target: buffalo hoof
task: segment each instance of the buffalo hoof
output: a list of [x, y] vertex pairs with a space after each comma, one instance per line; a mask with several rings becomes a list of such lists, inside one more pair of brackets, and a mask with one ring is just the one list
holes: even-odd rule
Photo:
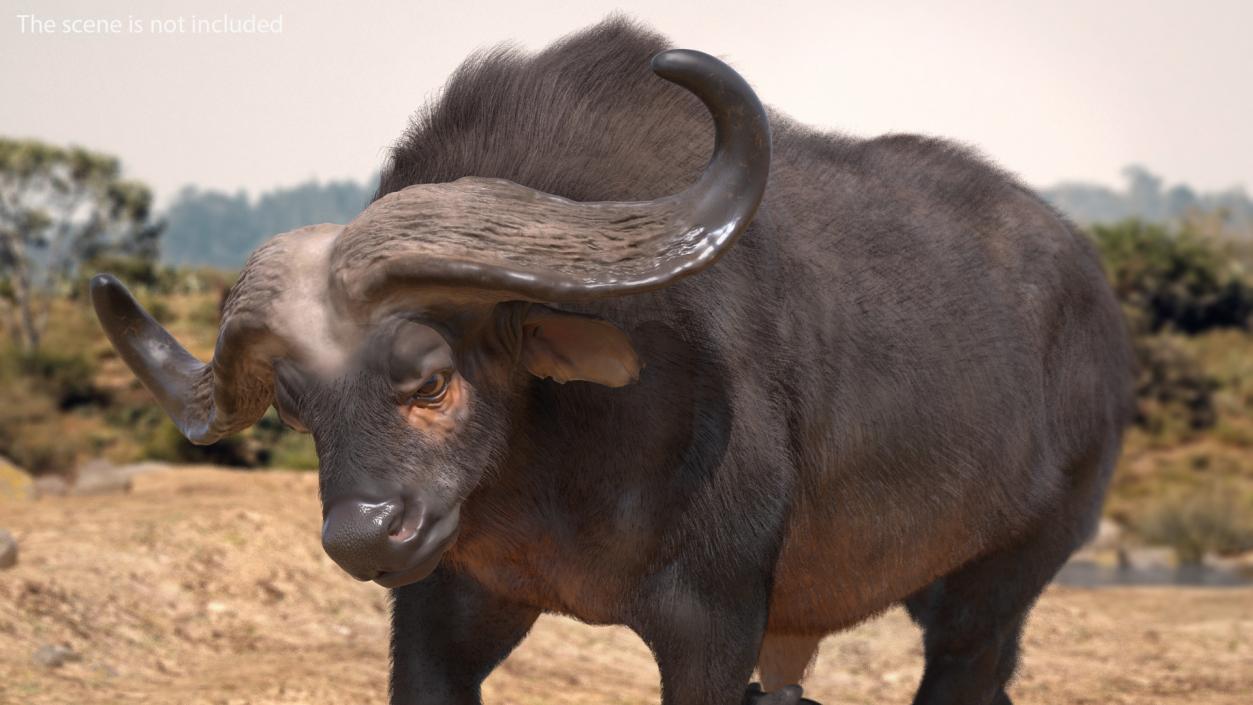
[[814, 701], [802, 697], [802, 688], [798, 685], [793, 685], [768, 693], [763, 692], [759, 683], [751, 683], [747, 690], [742, 705], [820, 705]]

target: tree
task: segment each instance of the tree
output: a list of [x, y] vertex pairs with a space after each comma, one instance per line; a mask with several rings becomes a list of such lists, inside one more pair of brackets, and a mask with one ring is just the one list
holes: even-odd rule
[[272, 236], [301, 226], [323, 222], [346, 223], [353, 219], [367, 203], [377, 184], [376, 178], [370, 182], [341, 181], [325, 183], [309, 182], [292, 187], [276, 189], [251, 199], [242, 191], [232, 194], [186, 187], [177, 193], [165, 213], [167, 226], [163, 236], [162, 254], [164, 261], [173, 264], [203, 264], [232, 269], [241, 267], [249, 253]]
[[38, 349], [52, 298], [63, 291], [82, 264], [104, 257], [125, 257], [155, 262], [162, 223], [152, 221], [152, 193], [146, 185], [122, 178], [119, 159], [79, 147], [60, 147], [36, 141], [0, 138], [0, 297], [9, 304], [10, 314], [7, 324], [18, 346], [29, 352]]

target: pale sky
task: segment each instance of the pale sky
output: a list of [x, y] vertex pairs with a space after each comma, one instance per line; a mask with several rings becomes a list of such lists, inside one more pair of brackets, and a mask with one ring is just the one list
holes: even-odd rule
[[[312, 178], [364, 178], [375, 171], [412, 114], [472, 50], [509, 40], [535, 50], [618, 9], [649, 24], [681, 46], [715, 53], [739, 69], [767, 103], [806, 123], [863, 136], [906, 130], [948, 137], [973, 145], [1035, 186], [1073, 179], [1118, 184], [1123, 166], [1138, 162], [1169, 179], [1208, 190], [1253, 185], [1253, 2], [1242, 0], [1172, 3], [1147, 1], [951, 2], [717, 0], [713, 3], [666, 0], [545, 2], [425, 0], [326, 3], [247, 0], [72, 2], [55, 0], [0, 0], [0, 134], [79, 144], [121, 156], [129, 175], [150, 182], [164, 201], [181, 185], [255, 192]], [[283, 19], [280, 34], [192, 34], [190, 17], [219, 17]], [[65, 33], [64, 20], [120, 19], [118, 34]], [[53, 21], [56, 33], [23, 32], [19, 14]], [[181, 17], [186, 31], [156, 36], [149, 22]], [[132, 18], [145, 33], [126, 33]]]

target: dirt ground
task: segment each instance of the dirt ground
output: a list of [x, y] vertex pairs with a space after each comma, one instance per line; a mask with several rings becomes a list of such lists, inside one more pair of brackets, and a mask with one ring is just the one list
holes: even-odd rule
[[[319, 548], [316, 479], [312, 473], [241, 473], [199, 467], [141, 475], [129, 495], [54, 498], [0, 504], [0, 526], [11, 531], [20, 543], [20, 564], [0, 573], [0, 704], [41, 705], [56, 703], [176, 703], [233, 705], [382, 703], [386, 694], [387, 599], [384, 589], [354, 582], [336, 568]], [[1172, 703], [1245, 705], [1253, 692], [1253, 589], [1105, 588], [1092, 590], [1054, 587], [1042, 599], [1028, 628], [1022, 669], [1012, 691], [1018, 704]], [[522, 645], [485, 684], [485, 702], [518, 704], [565, 703], [629, 704], [658, 702], [658, 674], [645, 645], [625, 629], [592, 627], [561, 618], [543, 618]], [[918, 633], [900, 610], [825, 641], [805, 694], [825, 704], [908, 703], [922, 669]], [[56, 668], [38, 663], [35, 652], [54, 645], [68, 646], [73, 659]]]

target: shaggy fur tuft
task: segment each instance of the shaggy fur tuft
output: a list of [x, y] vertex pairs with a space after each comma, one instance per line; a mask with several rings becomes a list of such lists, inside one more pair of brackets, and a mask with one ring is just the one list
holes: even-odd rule
[[645, 200], [677, 191], [694, 178], [711, 154], [713, 132], [707, 111], [692, 94], [654, 75], [648, 64], [654, 55], [671, 47], [664, 38], [621, 17], [614, 17], [529, 56], [507, 45], [470, 56], [453, 74], [439, 98], [421, 111], [393, 150], [375, 198], [413, 184], [448, 182], [466, 176], [496, 177], [575, 200]]

